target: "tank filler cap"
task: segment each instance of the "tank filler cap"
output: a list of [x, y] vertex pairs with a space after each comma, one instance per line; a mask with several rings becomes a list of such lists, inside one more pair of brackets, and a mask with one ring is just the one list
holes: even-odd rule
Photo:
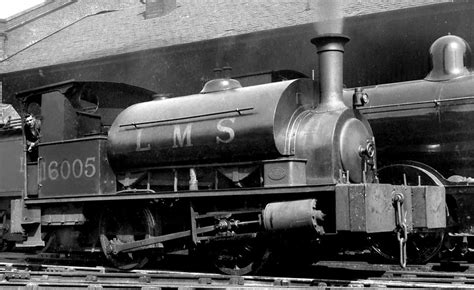
[[432, 71], [426, 76], [425, 80], [432, 81], [442, 81], [449, 80], [469, 74], [469, 65], [471, 50], [468, 43], [463, 39], [454, 35], [447, 35], [436, 40], [430, 47], [430, 53], [432, 65]]
[[[225, 67], [222, 69], [214, 69], [215, 75], [216, 73], [216, 78], [211, 80], [207, 82], [206, 83], [200, 93], [203, 94], [211, 93], [215, 92], [235, 89], [240, 88], [242, 88], [242, 86], [238, 80], [232, 79], [230, 77], [230, 72], [231, 68], [229, 67]], [[219, 73], [224, 70], [224, 77], [219, 77]]]

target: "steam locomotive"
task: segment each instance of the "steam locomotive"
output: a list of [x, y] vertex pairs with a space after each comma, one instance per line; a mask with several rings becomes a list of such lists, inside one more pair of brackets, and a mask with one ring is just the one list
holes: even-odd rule
[[[286, 255], [301, 260], [316, 252], [327, 236], [336, 235], [394, 239], [402, 266], [407, 262], [407, 239], [445, 232], [446, 224], [445, 192], [442, 186], [380, 183], [378, 179], [375, 139], [368, 121], [353, 105], [346, 106], [343, 101], [342, 67], [344, 46], [349, 38], [338, 34], [327, 34], [312, 39], [319, 56], [320, 80], [298, 79], [244, 88], [237, 81], [224, 76], [207, 82], [199, 94], [171, 98], [125, 84], [69, 81], [18, 93], [17, 97], [23, 105], [21, 115], [28, 112], [41, 117], [41, 136], [37, 159], [29, 162], [25, 147], [24, 122], [5, 124], [0, 132], [0, 157], [3, 165], [0, 173], [2, 228], [1, 238], [4, 248], [41, 248], [45, 251], [101, 251], [114, 266], [123, 269], [142, 267], [149, 261], [162, 259], [166, 254], [184, 252], [205, 254], [221, 272], [240, 275], [259, 270], [272, 252], [283, 248]], [[439, 248], [431, 246], [429, 255], [434, 255]]]
[[456, 242], [450, 242], [452, 252], [456, 244], [463, 256], [472, 251], [473, 222], [470, 215], [474, 204], [471, 196], [474, 192], [474, 172], [473, 153], [474, 149], [472, 123], [474, 122], [473, 105], [474, 76], [470, 70], [471, 49], [465, 40], [455, 35], [446, 35], [436, 40], [430, 48], [432, 70], [421, 80], [357, 88], [357, 93], [349, 89], [344, 92], [344, 100], [346, 104], [352, 103], [354, 98], [360, 105], [362, 100], [369, 101], [360, 110], [369, 121], [376, 137], [380, 169], [379, 176], [382, 182], [397, 183], [402, 182], [402, 176], [408, 184], [438, 185], [446, 188], [446, 198], [449, 211], [448, 224], [451, 237], [463, 238]]

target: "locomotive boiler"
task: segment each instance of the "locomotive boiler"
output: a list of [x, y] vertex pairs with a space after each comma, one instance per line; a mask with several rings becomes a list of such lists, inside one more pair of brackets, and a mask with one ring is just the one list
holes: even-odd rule
[[[378, 234], [394, 235], [402, 266], [406, 263], [408, 233], [424, 234], [444, 229], [446, 225], [445, 197], [444, 188], [440, 186], [382, 184], [378, 182], [375, 140], [367, 120], [355, 109], [344, 104], [342, 97], [342, 68], [344, 45], [349, 38], [338, 34], [327, 34], [313, 39], [319, 58], [320, 81], [298, 79], [244, 88], [235, 80], [226, 77], [210, 80], [199, 94], [173, 98], [162, 98], [134, 104], [123, 110], [101, 99], [100, 90], [91, 85], [73, 82], [23, 92], [17, 95], [27, 111], [35, 109], [42, 119], [42, 135], [37, 162], [26, 163], [25, 153], [18, 149], [19, 137], [14, 134], [15, 152], [7, 157], [20, 164], [14, 174], [23, 174], [25, 187], [20, 195], [4, 195], [4, 211], [11, 225], [2, 236], [4, 242], [19, 247], [41, 247], [57, 251], [94, 251], [99, 243], [104, 255], [114, 266], [124, 269], [140, 267], [150, 260], [161, 260], [165, 254], [187, 252], [203, 254], [221, 271], [231, 274], [245, 274], [261, 268], [267, 258], [284, 248], [280, 256], [293, 257], [295, 261], [319, 251], [318, 245], [328, 235], [361, 237]], [[121, 85], [115, 96], [135, 95], [143, 100], [152, 97], [148, 91]], [[11, 171], [1, 170], [3, 176], [12, 175]], [[8, 141], [11, 135], [4, 133], [1, 137]]]

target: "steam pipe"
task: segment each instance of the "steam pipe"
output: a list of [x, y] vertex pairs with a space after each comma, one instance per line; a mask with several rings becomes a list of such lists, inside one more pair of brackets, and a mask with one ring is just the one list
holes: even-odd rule
[[316, 46], [319, 60], [320, 97], [321, 96], [320, 104], [317, 110], [325, 110], [323, 111], [336, 110], [346, 108], [342, 98], [343, 86], [343, 61], [344, 45], [351, 39], [343, 34], [323, 34], [312, 39], [311, 42]]

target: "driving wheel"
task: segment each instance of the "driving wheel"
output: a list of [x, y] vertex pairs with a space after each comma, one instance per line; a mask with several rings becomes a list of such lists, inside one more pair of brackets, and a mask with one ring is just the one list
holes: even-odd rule
[[114, 253], [112, 246], [131, 242], [151, 237], [154, 232], [156, 224], [153, 216], [148, 208], [137, 208], [124, 206], [106, 210], [101, 216], [99, 229], [101, 246], [104, 254], [109, 261], [117, 268], [126, 270], [143, 267], [149, 260], [150, 251], [145, 250]]
[[252, 238], [253, 239], [248, 239], [232, 241], [224, 241], [212, 242], [209, 246], [212, 262], [217, 269], [223, 273], [231, 275], [237, 275], [239, 276], [248, 274], [258, 272], [268, 259], [270, 253], [268, 249], [260, 239]]

